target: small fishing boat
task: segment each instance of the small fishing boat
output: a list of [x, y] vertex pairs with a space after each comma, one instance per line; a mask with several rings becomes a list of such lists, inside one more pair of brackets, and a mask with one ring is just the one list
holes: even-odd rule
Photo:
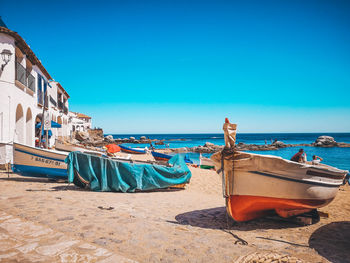
[[229, 123], [227, 119], [223, 127], [225, 135], [225, 147], [223, 151], [213, 154], [211, 158], [215, 165], [217, 171], [222, 171], [223, 194], [226, 199], [226, 206], [228, 214], [236, 221], [245, 221], [268, 215], [273, 210], [282, 217], [288, 217], [298, 215], [327, 205], [334, 199], [348, 171], [342, 170], [323, 164], [314, 165], [306, 163], [300, 163], [282, 159], [281, 157], [248, 153], [235, 151], [236, 125]]
[[82, 146], [80, 146], [68, 143], [65, 143], [59, 140], [56, 140], [55, 143], [55, 149], [61, 151], [71, 152], [75, 151], [79, 151], [83, 152], [87, 150], [87, 149]]
[[190, 181], [191, 173], [184, 161], [183, 157], [177, 155], [172, 158], [165, 164], [161, 165], [154, 162], [145, 162], [132, 160], [128, 161], [122, 161], [95, 156], [79, 152], [71, 152], [66, 159], [68, 166], [68, 181], [80, 187], [87, 188], [94, 191], [105, 191], [128, 192], [133, 192], [137, 190], [151, 190], [172, 187], [182, 186]]
[[215, 166], [213, 161], [209, 158], [203, 157], [201, 153], [200, 155], [200, 162], [199, 167], [203, 169], [215, 169]]
[[[170, 160], [173, 156], [162, 153], [157, 152], [153, 151], [151, 153], [155, 160], [162, 161], [166, 161]], [[189, 164], [193, 164], [193, 161], [186, 156], [184, 157], [185, 163]]]
[[13, 145], [13, 164], [12, 168], [15, 173], [18, 173], [24, 176], [40, 177], [61, 178], [67, 178], [67, 166], [64, 161], [68, 154], [68, 153], [38, 148], [14, 142]]
[[124, 152], [134, 154], [145, 154], [147, 153], [145, 149], [139, 148], [130, 148], [125, 146], [119, 145], [119, 148], [120, 146], [122, 152]]
[[56, 140], [55, 145], [55, 149], [59, 151], [59, 152], [63, 151], [64, 152], [68, 152], [78, 151], [91, 154], [100, 156], [105, 155], [105, 153], [101, 151], [97, 150], [93, 150], [86, 148], [85, 147], [67, 143], [64, 143], [58, 140]]

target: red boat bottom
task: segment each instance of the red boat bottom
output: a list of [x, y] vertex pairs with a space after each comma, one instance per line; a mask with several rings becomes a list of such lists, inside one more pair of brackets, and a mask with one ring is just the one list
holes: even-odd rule
[[318, 200], [310, 199], [292, 199], [278, 198], [266, 197], [252, 196], [234, 195], [230, 195], [226, 200], [226, 205], [227, 211], [232, 218], [236, 221], [246, 221], [265, 216], [270, 214], [273, 210], [282, 217], [288, 217], [301, 214], [310, 211], [310, 210], [324, 206], [331, 202], [333, 199]]

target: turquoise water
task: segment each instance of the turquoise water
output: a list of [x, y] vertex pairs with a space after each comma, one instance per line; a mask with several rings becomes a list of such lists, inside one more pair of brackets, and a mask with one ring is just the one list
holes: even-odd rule
[[[265, 140], [269, 144], [276, 139], [287, 144], [313, 143], [320, 135], [326, 135], [334, 137], [337, 142], [345, 142], [350, 143], [350, 133], [267, 133], [262, 133], [260, 134], [237, 134], [237, 143], [242, 142], [249, 144], [265, 144]], [[146, 134], [145, 136], [151, 139], [165, 140], [164, 143], [169, 145], [170, 148], [192, 147], [196, 146], [203, 145], [208, 141], [217, 145], [224, 145], [224, 139], [223, 134]], [[350, 170], [350, 148], [342, 148], [336, 147], [328, 148], [312, 147], [306, 146], [301, 148], [303, 148], [307, 154], [308, 160], [311, 160], [312, 155], [317, 155], [323, 158], [323, 163], [343, 169]], [[269, 151], [251, 151], [255, 153], [274, 155], [289, 159], [298, 151], [300, 147], [290, 147]], [[195, 153], [187, 153], [188, 157], [192, 159], [197, 164], [199, 159], [199, 154]], [[138, 139], [143, 135], [127, 135], [113, 135], [114, 138], [128, 138], [132, 136]], [[148, 147], [150, 144], [137, 144], [137, 147]], [[165, 145], [154, 145], [157, 149], [165, 148]], [[135, 147], [135, 144], [123, 144], [127, 146]], [[203, 154], [205, 156], [209, 158], [210, 154]]]

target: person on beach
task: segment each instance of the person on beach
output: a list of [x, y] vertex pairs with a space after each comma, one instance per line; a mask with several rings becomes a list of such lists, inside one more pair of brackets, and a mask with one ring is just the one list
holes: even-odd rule
[[323, 158], [319, 157], [320, 156], [313, 155], [312, 164], [315, 165], [320, 164], [321, 161], [323, 161]]
[[298, 162], [306, 162], [307, 156], [306, 158], [306, 154], [303, 149], [300, 149], [291, 159], [291, 161]]

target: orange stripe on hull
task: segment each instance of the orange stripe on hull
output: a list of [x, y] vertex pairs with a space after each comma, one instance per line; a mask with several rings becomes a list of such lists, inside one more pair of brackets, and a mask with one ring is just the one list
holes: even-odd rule
[[157, 160], [162, 161], [169, 161], [169, 159], [168, 158], [158, 157], [153, 157]]
[[304, 213], [313, 209], [321, 207], [326, 205], [334, 199], [317, 200], [309, 199], [290, 199], [278, 198], [266, 197], [252, 196], [234, 195], [230, 195], [226, 200], [226, 206], [228, 214], [236, 221], [246, 221], [265, 216], [271, 214], [271, 211], [275, 210], [276, 213], [283, 217], [288, 217]]

